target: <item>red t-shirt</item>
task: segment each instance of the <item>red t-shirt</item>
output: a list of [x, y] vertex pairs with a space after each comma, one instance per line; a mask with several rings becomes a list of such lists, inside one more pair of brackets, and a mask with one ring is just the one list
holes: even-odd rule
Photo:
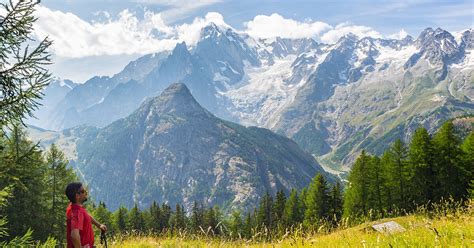
[[74, 248], [71, 237], [71, 233], [72, 229], [79, 229], [80, 236], [81, 242], [81, 246], [84, 246], [88, 244], [91, 248], [94, 244], [94, 234], [92, 228], [91, 218], [85, 208], [79, 205], [75, 204], [69, 204], [66, 211], [67, 223], [67, 248]]

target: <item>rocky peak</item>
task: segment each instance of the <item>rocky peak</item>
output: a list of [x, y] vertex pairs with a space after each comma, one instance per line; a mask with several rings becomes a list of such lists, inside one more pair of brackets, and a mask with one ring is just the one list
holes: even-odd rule
[[363, 38], [357, 42], [356, 47], [360, 54], [364, 54], [367, 58], [369, 56], [374, 56], [378, 54], [378, 52], [375, 46], [374, 39], [370, 37], [365, 37]]
[[402, 46], [406, 46], [411, 44], [411, 42], [412, 44], [414, 40], [412, 36], [408, 35], [406, 37], [400, 40], [400, 43]]
[[416, 45], [418, 48], [422, 48], [424, 43], [428, 42], [426, 41], [431, 41], [434, 33], [434, 30], [430, 27], [428, 27], [421, 33], [420, 34], [416, 41]]
[[460, 46], [461, 47], [464, 49], [471, 50], [469, 49], [474, 49], [474, 31], [473, 29], [469, 29], [465, 31], [462, 34]]
[[177, 44], [171, 53], [168, 57], [163, 63], [161, 67], [155, 68], [160, 71], [160, 75], [161, 74], [168, 72], [169, 74], [176, 75], [174, 76], [183, 74], [182, 70], [186, 71], [186, 69], [189, 65], [191, 62], [191, 55], [187, 48], [186, 42], [182, 42]]
[[201, 39], [200, 43], [205, 40], [207, 41], [211, 41], [217, 45], [222, 45], [221, 42], [225, 42], [227, 43], [232, 42], [236, 43], [241, 47], [245, 49], [246, 49], [247, 45], [246, 44], [240, 36], [232, 29], [227, 27], [219, 26], [212, 22], [210, 24], [205, 27], [201, 30], [201, 36], [200, 34]]
[[351, 33], [350, 33], [348, 34], [347, 34], [342, 37], [336, 42], [334, 50], [338, 50], [342, 53], [347, 53], [345, 52], [352, 51], [355, 47], [355, 46], [359, 40], [357, 36]]
[[186, 57], [190, 55], [185, 42], [180, 42], [182, 43], [178, 43], [173, 50], [170, 56], [173, 57]]
[[78, 85], [73, 82], [73, 81], [66, 79], [62, 79], [58, 77], [55, 77], [48, 86], [47, 89], [50, 88], [59, 88], [64, 89], [67, 91], [71, 90]]
[[[201, 30], [201, 39], [194, 50], [193, 55], [196, 59], [196, 62], [201, 69], [206, 70], [210, 78], [215, 78], [215, 75], [219, 75], [218, 78], [226, 78], [226, 83], [230, 85], [240, 81], [244, 73], [244, 61], [248, 61], [251, 65], [258, 65], [259, 63], [255, 49], [251, 49], [238, 33], [230, 28], [225, 29], [212, 23]], [[225, 86], [220, 83], [219, 88], [225, 88]]]
[[420, 51], [419, 53], [414, 55], [417, 59], [409, 59], [413, 61], [408, 64], [415, 64], [419, 57], [423, 57], [428, 60], [432, 64], [440, 64], [442, 65], [453, 62], [460, 57], [461, 53], [458, 45], [455, 39], [455, 37], [448, 32], [440, 28], [433, 30], [432, 28], [428, 28], [423, 31], [415, 42], [417, 47]]
[[420, 35], [416, 42], [417, 47], [421, 50], [439, 50], [444, 52], [449, 53], [457, 49], [458, 45], [455, 40], [454, 36], [453, 36], [448, 32], [440, 28], [434, 30], [430, 28], [426, 28]]
[[150, 103], [151, 105], [149, 111], [156, 115], [167, 114], [172, 114], [185, 115], [191, 113], [194, 115], [197, 113], [208, 113], [197, 102], [192, 95], [190, 91], [186, 85], [182, 83], [174, 83], [169, 86], [158, 96], [152, 99]]
[[225, 31], [221, 30], [223, 29], [214, 23], [212, 21], [211, 23], [203, 28], [202, 27], [201, 34], [201, 39], [204, 39], [215, 38], [219, 37], [225, 33]]

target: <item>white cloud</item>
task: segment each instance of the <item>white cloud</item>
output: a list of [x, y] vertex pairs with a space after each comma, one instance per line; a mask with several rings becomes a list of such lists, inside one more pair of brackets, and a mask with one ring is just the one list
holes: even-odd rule
[[319, 35], [323, 32], [328, 30], [332, 28], [329, 24], [322, 22], [317, 21], [315, 22], [299, 22], [292, 19], [287, 19], [278, 14], [275, 13], [269, 16], [263, 15], [258, 15], [254, 17], [254, 19], [248, 22], [244, 23], [244, 25], [246, 28], [245, 32], [252, 36], [260, 38], [271, 38], [275, 37], [290, 38], [296, 38], [315, 37]]
[[341, 23], [334, 27], [324, 22], [318, 21], [311, 21], [301, 22], [291, 19], [285, 18], [278, 14], [275, 13], [269, 16], [263, 15], [257, 15], [253, 20], [243, 23], [246, 29], [245, 32], [254, 37], [261, 38], [272, 38], [276, 37], [289, 38], [312, 38], [327, 43], [334, 43], [341, 37], [351, 32], [361, 38], [367, 36], [378, 38], [382, 37], [382, 35], [370, 27], [351, 24], [352, 23]]
[[[54, 41], [51, 50], [55, 56], [67, 58], [77, 58], [93, 56], [145, 54], [173, 49], [176, 43], [183, 41], [192, 46], [199, 40], [201, 29], [212, 22], [220, 26], [229, 27], [220, 13], [210, 12], [203, 17], [196, 17], [193, 22], [172, 26], [166, 24], [160, 13], [145, 11], [143, 18], [139, 18], [133, 13], [126, 9], [119, 13], [117, 17], [111, 18], [107, 12], [97, 14], [103, 16], [105, 20], [94, 22], [88, 22], [69, 12], [53, 11], [40, 5], [36, 13], [39, 19], [35, 24], [35, 35], [40, 38], [48, 36]], [[298, 38], [311, 37], [326, 43], [335, 43], [341, 36], [352, 33], [360, 37], [368, 36], [375, 37], [383, 37], [378, 32], [367, 26], [360, 26], [349, 23], [343, 23], [333, 27], [326, 23], [318, 21], [309, 21], [301, 22], [291, 19], [287, 19], [278, 14], [273, 14], [269, 16], [259, 15], [244, 24], [246, 33], [252, 36], [260, 38], [269, 38], [279, 36], [285, 38]], [[397, 35], [402, 35], [405, 30]]]
[[347, 23], [343, 23], [339, 24], [335, 27], [329, 31], [325, 33], [319, 37], [322, 42], [329, 43], [333, 43], [337, 42], [338, 39], [347, 34], [351, 33], [356, 35], [360, 38], [366, 37], [381, 38], [382, 38], [382, 35], [370, 27], [351, 24], [346, 22]]
[[210, 12], [206, 14], [205, 18], [196, 17], [191, 24], [183, 24], [175, 27], [176, 33], [180, 40], [184, 41], [188, 44], [193, 45], [197, 43], [200, 37], [201, 29], [210, 24], [210, 23], [214, 23], [219, 26], [226, 27], [231, 27], [225, 23], [223, 17], [220, 13], [214, 12]]
[[[196, 17], [192, 23], [173, 26], [166, 25], [160, 13], [146, 11], [142, 19], [140, 19], [134, 14], [127, 10], [123, 10], [116, 19], [109, 18], [105, 21], [101, 22], [88, 22], [71, 13], [66, 13], [59, 11], [53, 11], [45, 7], [39, 6], [36, 13], [38, 20], [35, 24], [35, 35], [40, 38], [47, 36], [54, 41], [51, 50], [56, 56], [68, 58], [76, 58], [92, 56], [144, 54], [169, 50], [173, 49], [176, 43], [184, 41], [189, 45], [193, 45], [199, 40], [200, 30], [211, 22], [228, 27], [221, 14], [214, 12], [210, 12], [204, 18]], [[108, 16], [103, 13], [99, 13], [106, 17]]]
[[126, 54], [141, 54], [171, 49], [177, 41], [172, 39], [157, 39], [154, 34], [155, 31], [168, 37], [172, 33], [172, 29], [164, 24], [159, 14], [147, 12], [144, 19], [140, 20], [133, 14], [127, 10], [120, 12], [118, 19], [99, 23], [90, 23], [83, 20], [71, 13], [64, 13], [60, 11], [53, 11], [45, 7], [39, 6], [36, 13], [38, 20], [35, 24], [35, 34], [39, 37], [49, 36], [54, 42], [51, 49], [54, 54], [61, 57], [69, 57], [74, 58], [90, 56]]
[[403, 39], [407, 36], [410, 35], [403, 29], [402, 29], [397, 33], [396, 33], [386, 36], [391, 39], [395, 39], [399, 40]]
[[136, 0], [135, 2], [141, 3], [162, 5], [170, 8], [161, 13], [164, 19], [168, 21], [173, 21], [188, 14], [193, 11], [203, 7], [217, 3], [223, 0]]

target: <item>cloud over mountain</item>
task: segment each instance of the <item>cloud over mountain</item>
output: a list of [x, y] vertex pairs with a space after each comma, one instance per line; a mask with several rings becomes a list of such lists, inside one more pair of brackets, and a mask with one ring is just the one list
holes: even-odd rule
[[[143, 54], [171, 50], [177, 43], [184, 42], [191, 46], [195, 45], [199, 39], [201, 29], [211, 23], [226, 27], [230, 27], [225, 21], [223, 15], [217, 12], [208, 12], [204, 17], [196, 17], [191, 22], [172, 25], [166, 23], [165, 12], [154, 12], [146, 9], [142, 17], [127, 9], [122, 10], [116, 17], [112, 16], [107, 12], [101, 12], [105, 20], [99, 21], [87, 21], [72, 13], [52, 10], [40, 5], [36, 14], [39, 19], [35, 26], [35, 34], [39, 37], [49, 36], [54, 42], [51, 50], [57, 57], [76, 58], [93, 56]], [[243, 24], [244, 29], [239, 32], [244, 32], [256, 38], [271, 38], [275, 37], [288, 38], [312, 38], [327, 43], [333, 43], [346, 34], [352, 33], [360, 37], [368, 36], [376, 38], [383, 36], [371, 27], [358, 25], [350, 23], [343, 23], [333, 26], [323, 21], [305, 21], [301, 22], [290, 18], [286, 18], [276, 12], [270, 15], [258, 15]], [[175, 6], [169, 3], [170, 8]]]
[[117, 19], [104, 14], [109, 19], [104, 22], [89, 22], [82, 19], [76, 15], [68, 12], [54, 11], [45, 7], [39, 7], [36, 13], [38, 18], [34, 31], [37, 37], [42, 37], [49, 36], [54, 42], [52, 46], [52, 51], [57, 57], [78, 58], [92, 56], [132, 54], [144, 54], [163, 51], [170, 50], [178, 43], [185, 42], [192, 45], [196, 43], [199, 38], [199, 33], [202, 28], [212, 22], [222, 26], [226, 26], [222, 15], [215, 12], [209, 12], [203, 17], [197, 17], [190, 23], [185, 23], [180, 25], [170, 26], [165, 23], [160, 13], [146, 11], [141, 19], [134, 13], [126, 9], [120, 12]]

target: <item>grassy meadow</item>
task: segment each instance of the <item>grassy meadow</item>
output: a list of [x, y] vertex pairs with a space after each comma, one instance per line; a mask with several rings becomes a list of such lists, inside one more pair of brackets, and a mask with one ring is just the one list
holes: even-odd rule
[[[184, 234], [172, 238], [144, 236], [122, 236], [114, 240], [109, 240], [109, 247], [223, 247], [474, 247], [474, 221], [473, 204], [471, 203], [469, 208], [453, 210], [439, 208], [435, 211], [415, 214], [401, 217], [381, 219], [346, 228], [340, 228], [329, 233], [302, 234], [294, 233], [269, 242], [254, 240], [236, 240], [208, 237], [188, 237]], [[404, 227], [407, 231], [391, 234], [385, 234], [374, 231], [371, 225], [388, 221], [395, 221]]]

